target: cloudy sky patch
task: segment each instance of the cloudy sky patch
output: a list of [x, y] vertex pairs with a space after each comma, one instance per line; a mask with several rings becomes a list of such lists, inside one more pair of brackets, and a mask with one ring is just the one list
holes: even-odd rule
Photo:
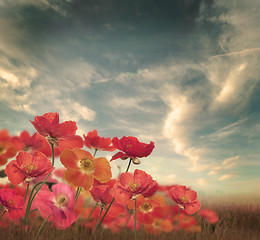
[[[1, 128], [7, 128], [11, 134], [16, 134], [24, 130], [35, 132], [29, 121], [46, 112], [59, 112], [61, 121], [70, 120], [78, 121], [78, 134], [82, 135], [96, 128], [101, 136], [109, 137], [136, 136], [141, 141], [147, 142], [154, 141], [156, 146], [151, 156], [142, 160], [142, 164], [137, 166], [149, 173], [162, 184], [181, 184], [190, 186], [200, 190], [213, 192], [247, 192], [247, 182], [255, 183], [259, 172], [259, 132], [260, 72], [259, 68], [260, 52], [260, 36], [259, 32], [260, 10], [259, 1], [254, 0], [249, 3], [241, 0], [235, 2], [194, 0], [165, 1], [159, 4], [147, 0], [127, 1], [123, 4], [119, 1], [109, 0], [102, 4], [96, 1], [71, 0], [39, 1], [24, 0], [20, 1], [5, 0], [0, 2], [0, 107], [1, 113], [0, 118]], [[115, 175], [118, 171], [117, 164], [124, 171], [125, 163], [118, 160], [113, 164]]]

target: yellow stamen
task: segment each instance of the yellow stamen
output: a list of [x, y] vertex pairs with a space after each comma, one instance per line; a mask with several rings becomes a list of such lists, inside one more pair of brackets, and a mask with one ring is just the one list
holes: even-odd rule
[[88, 174], [93, 174], [95, 169], [95, 167], [92, 159], [88, 158], [84, 159], [81, 159], [80, 162], [80, 167], [82, 171]]
[[149, 202], [145, 202], [139, 207], [141, 211], [147, 213], [152, 211], [152, 206]]

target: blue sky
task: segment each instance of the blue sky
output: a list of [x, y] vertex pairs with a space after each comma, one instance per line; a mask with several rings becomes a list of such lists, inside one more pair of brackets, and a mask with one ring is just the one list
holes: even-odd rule
[[[246, 193], [259, 192], [260, 150], [260, 70], [259, 66], [260, 54], [260, 4], [259, 0], [241, 1], [171, 0], [160, 1], [142, 0], [128, 1], [42, 0], [0, 0], [0, 126], [9, 130], [11, 134], [19, 134], [22, 130], [35, 131], [29, 120], [48, 112], [59, 112], [61, 121], [72, 120], [77, 122], [79, 136], [96, 128], [101, 136], [109, 137], [136, 136], [139, 140], [147, 143], [153, 140], [156, 146], [150, 157], [142, 160], [142, 165], [132, 166], [131, 170], [137, 167], [150, 173], [160, 184], [184, 184], [204, 193]], [[117, 175], [117, 165], [121, 165], [123, 172], [127, 163], [117, 160], [112, 163], [113, 173]], [[104, 153], [108, 159], [113, 155]]]

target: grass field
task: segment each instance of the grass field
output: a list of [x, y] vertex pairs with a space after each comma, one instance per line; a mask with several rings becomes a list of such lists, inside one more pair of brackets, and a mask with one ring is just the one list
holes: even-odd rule
[[[214, 225], [210, 225], [204, 220], [198, 218], [201, 228], [201, 232], [189, 233], [182, 231], [173, 231], [169, 233], [163, 233], [157, 236], [148, 234], [142, 230], [137, 232], [137, 239], [143, 240], [154, 239], [166, 240], [170, 239], [185, 240], [207, 240], [211, 239], [216, 240], [260, 240], [260, 203], [259, 198], [251, 199], [247, 200], [243, 198], [208, 198], [201, 200], [202, 208], [208, 208], [217, 212], [220, 220]], [[111, 240], [134, 239], [134, 231], [125, 230], [118, 233], [113, 233], [109, 230], [105, 229], [100, 229], [96, 235], [92, 234], [89, 230], [80, 226], [76, 223], [72, 226], [64, 230], [59, 230], [52, 227], [51, 223], [47, 223], [44, 227], [38, 238], [39, 239], [60, 239], [64, 240], [81, 239], [106, 239]], [[30, 240], [33, 239], [38, 229], [21, 229], [21, 227], [17, 225], [12, 225], [5, 229], [1, 229], [1, 234], [0, 232], [1, 239], [26, 239]]]

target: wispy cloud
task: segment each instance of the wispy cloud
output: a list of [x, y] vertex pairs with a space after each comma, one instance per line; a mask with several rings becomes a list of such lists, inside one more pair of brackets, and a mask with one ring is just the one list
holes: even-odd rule
[[43, 9], [49, 8], [60, 14], [65, 16], [67, 12], [66, 11], [63, 7], [64, 4], [67, 3], [71, 2], [71, 0], [66, 0], [64, 1], [60, 0], [56, 1], [44, 0], [36, 0], [38, 1], [30, 0], [21, 0], [17, 1], [13, 0], [0, 0], [0, 6], [7, 8], [10, 7], [16, 7], [29, 6], [33, 6]]
[[233, 178], [237, 176], [236, 174], [230, 173], [231, 174], [226, 174], [219, 177], [218, 180], [221, 181], [222, 181]]
[[237, 166], [238, 162], [239, 156], [233, 156], [235, 157], [228, 158], [222, 161], [222, 162], [219, 166], [215, 166], [211, 168], [211, 171], [207, 174], [209, 175], [213, 175], [220, 174], [236, 166]]

